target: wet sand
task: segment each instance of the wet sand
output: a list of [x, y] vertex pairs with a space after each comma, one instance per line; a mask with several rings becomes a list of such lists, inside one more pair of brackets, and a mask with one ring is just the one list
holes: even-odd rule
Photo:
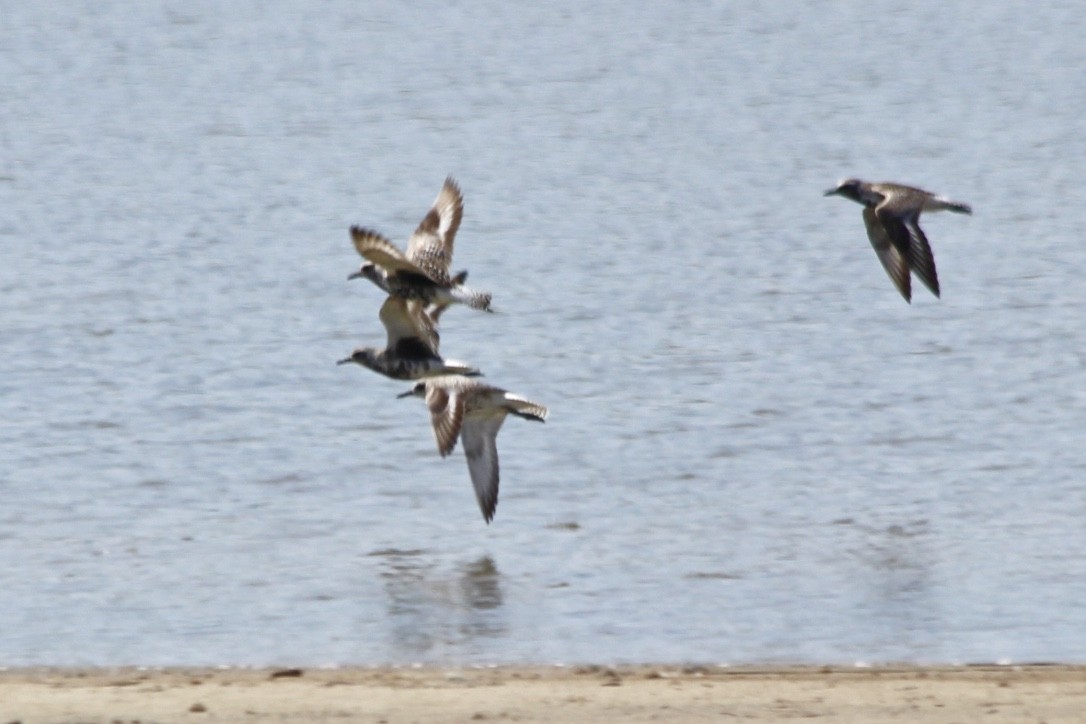
[[833, 668], [825, 667], [740, 668], [643, 666], [617, 667], [503, 667], [486, 669], [410, 668], [277, 669], [19, 669], [0, 672], [0, 723], [121, 722], [354, 722], [603, 722], [740, 721], [771, 722], [805, 718], [836, 722], [1086, 722], [1086, 666], [1010, 666]]

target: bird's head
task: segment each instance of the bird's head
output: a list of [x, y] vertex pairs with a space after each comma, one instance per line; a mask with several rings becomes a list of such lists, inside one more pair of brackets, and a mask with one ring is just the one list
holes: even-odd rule
[[849, 178], [839, 181], [835, 187], [824, 192], [824, 196], [838, 195], [855, 200], [859, 199], [860, 195], [860, 189], [862, 182], [854, 178]]
[[366, 278], [380, 286], [383, 281], [383, 277], [375, 264], [368, 262], [362, 264], [358, 271], [348, 276], [348, 280], [360, 278]]
[[338, 360], [336, 365], [341, 365], [351, 363], [355, 363], [371, 369], [374, 364], [377, 352], [373, 348], [365, 347], [355, 349], [349, 357]]
[[425, 381], [419, 381], [409, 390], [397, 395], [397, 398], [404, 398], [413, 396], [417, 397], [424, 398], [426, 393], [426, 385]]

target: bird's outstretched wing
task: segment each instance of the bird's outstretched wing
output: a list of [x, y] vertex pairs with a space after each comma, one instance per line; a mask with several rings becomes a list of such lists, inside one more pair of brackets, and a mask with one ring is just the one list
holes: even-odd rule
[[[907, 302], [911, 302], [911, 288], [908, 243], [906, 238], [904, 247], [897, 242], [881, 218], [872, 207], [864, 207], [863, 216], [869, 240], [881, 263], [898, 290]], [[889, 226], [901, 227], [898, 236], [908, 235], [899, 221], [891, 218]]]

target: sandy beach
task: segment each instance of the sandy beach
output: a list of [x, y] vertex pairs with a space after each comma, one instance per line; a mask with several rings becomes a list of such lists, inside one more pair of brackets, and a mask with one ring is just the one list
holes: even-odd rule
[[811, 718], [831, 722], [1082, 722], [1086, 716], [1086, 666], [1038, 665], [1028, 666], [908, 667], [843, 668], [821, 667], [740, 668], [647, 666], [611, 667], [506, 667], [477, 669], [409, 668], [277, 669], [22, 669], [0, 672], [0, 723], [117, 722], [147, 724], [158, 722], [375, 722], [488, 721], [545, 722], [780, 721]]

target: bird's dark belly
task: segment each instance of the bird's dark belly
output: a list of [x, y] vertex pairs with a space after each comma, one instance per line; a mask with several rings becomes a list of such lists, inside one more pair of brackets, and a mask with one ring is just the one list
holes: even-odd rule
[[431, 301], [437, 293], [439, 287], [434, 281], [422, 275], [408, 272], [400, 272], [388, 278], [387, 282], [391, 293], [395, 296], [405, 299], [416, 299], [427, 302]]

